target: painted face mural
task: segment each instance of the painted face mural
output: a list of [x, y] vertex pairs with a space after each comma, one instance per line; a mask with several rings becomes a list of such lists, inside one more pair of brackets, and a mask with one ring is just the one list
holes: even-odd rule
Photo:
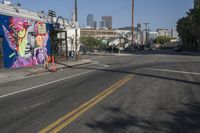
[[8, 30], [3, 24], [3, 28], [5, 35], [5, 37], [9, 45], [9, 46], [13, 51], [13, 53], [9, 55], [9, 58], [13, 59], [13, 62], [11, 68], [14, 68], [31, 66], [44, 63], [45, 56], [46, 58], [47, 56], [47, 47], [46, 49], [48, 38], [49, 40], [49, 34], [46, 30], [46, 24], [42, 22], [37, 22], [30, 20], [12, 17], [11, 17], [9, 21], [9, 26]]

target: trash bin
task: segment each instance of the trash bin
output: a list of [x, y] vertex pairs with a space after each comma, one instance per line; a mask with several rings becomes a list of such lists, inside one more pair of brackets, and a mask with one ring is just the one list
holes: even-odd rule
[[69, 51], [69, 58], [74, 59], [74, 51]]
[[74, 55], [74, 51], [69, 51], [69, 57], [72, 57], [73, 59]]

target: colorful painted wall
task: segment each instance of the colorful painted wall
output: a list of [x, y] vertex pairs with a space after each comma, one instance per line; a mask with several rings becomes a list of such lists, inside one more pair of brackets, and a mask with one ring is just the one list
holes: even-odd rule
[[50, 55], [51, 51], [50, 41], [49, 34], [51, 27], [51, 25], [43, 22], [34, 21], [29, 19], [25, 19], [14, 17], [2, 15], [0, 15], [0, 36], [3, 37], [3, 46], [4, 64], [5, 68], [12, 68], [27, 67], [45, 63], [44, 62], [44, 60], [46, 56]]

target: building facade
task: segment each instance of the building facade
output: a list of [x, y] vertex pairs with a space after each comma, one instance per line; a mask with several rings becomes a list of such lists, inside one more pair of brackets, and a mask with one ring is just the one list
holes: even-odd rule
[[99, 28], [105, 28], [105, 21], [99, 21]]
[[91, 28], [94, 28], [94, 15], [92, 14], [88, 14], [87, 19], [87, 26]]
[[16, 7], [0, 4], [0, 23], [1, 53], [1, 62], [1, 67], [10, 68], [11, 68], [27, 67], [45, 63], [44, 62], [45, 56], [47, 56], [51, 54], [50, 38], [50, 34], [49, 34], [52, 28], [51, 24], [46, 21], [45, 21], [39, 17], [37, 13], [31, 12], [26, 11], [28, 10], [21, 9], [15, 6]]
[[168, 29], [157, 29], [156, 31], [158, 32], [158, 36], [163, 36], [168, 37], [169, 36], [169, 32]]
[[[62, 41], [56, 43], [58, 44], [53, 44], [51, 40], [52, 33], [56, 33], [55, 31], [54, 24], [55, 22], [64, 27], [62, 31], [66, 32], [69, 31], [69, 34], [65, 39], [73, 38], [73, 35], [75, 39], [75, 33], [68, 30], [73, 30], [73, 31], [77, 30], [77, 37], [76, 42], [72, 41], [71, 43], [75, 44], [75, 42], [78, 44], [80, 35], [80, 28], [74, 23], [68, 23], [65, 19], [65, 21], [55, 18], [53, 18], [53, 23], [50, 17], [41, 13], [31, 11], [23, 9], [19, 7], [8, 4], [0, 4], [0, 68], [16, 68], [34, 66], [39, 64], [43, 64], [46, 57], [52, 55], [52, 45], [58, 46]], [[65, 50], [69, 50], [68, 46], [70, 45], [70, 41], [67, 44], [65, 40]], [[78, 48], [76, 46], [76, 51]]]
[[158, 32], [149, 32], [149, 37], [150, 41], [152, 41], [158, 37]]
[[105, 23], [105, 27], [109, 28], [107, 29], [112, 29], [112, 16], [102, 16], [102, 21], [106, 22]]
[[0, 69], [4, 67], [3, 56], [3, 39], [4, 38], [0, 37]]
[[98, 27], [97, 22], [98, 21], [94, 21], [94, 27], [92, 28], [96, 29]]
[[81, 29], [80, 34], [81, 37], [84, 36], [82, 37], [86, 37], [90, 36], [98, 38], [107, 39], [115, 37], [117, 35], [116, 31], [112, 30], [97, 29]]

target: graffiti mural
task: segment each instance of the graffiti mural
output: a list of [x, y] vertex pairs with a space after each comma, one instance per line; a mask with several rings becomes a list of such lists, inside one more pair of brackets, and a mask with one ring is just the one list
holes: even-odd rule
[[10, 60], [12, 60], [11, 63], [10, 68], [15, 68], [33, 66], [38, 64], [42, 64], [47, 56], [47, 46], [49, 38], [49, 32], [46, 28], [46, 24], [42, 22], [38, 22], [31, 20], [13, 17], [10, 17], [8, 21], [7, 29], [5, 25], [1, 25], [4, 32], [4, 36], [6, 40], [8, 45], [12, 52], [8, 55]]

